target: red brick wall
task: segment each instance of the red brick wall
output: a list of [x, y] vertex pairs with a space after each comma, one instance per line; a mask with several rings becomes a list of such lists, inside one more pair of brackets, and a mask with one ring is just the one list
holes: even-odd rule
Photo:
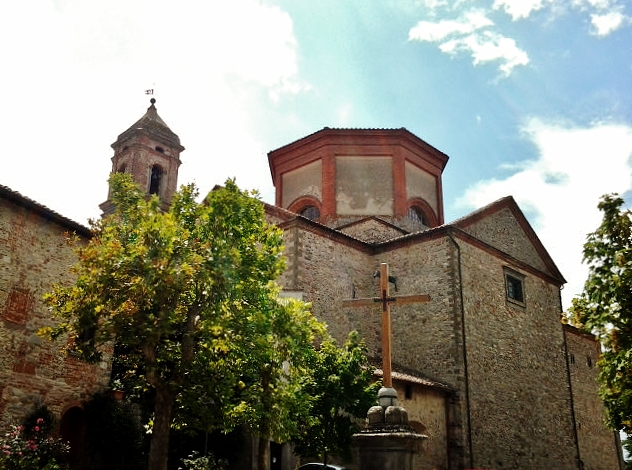
[[59, 352], [66, 340], [53, 343], [38, 336], [37, 332], [40, 328], [53, 324], [50, 315], [42, 300], [43, 293], [50, 291], [53, 283], [71, 282], [69, 267], [77, 260], [71, 248], [66, 244], [63, 235], [68, 229], [5, 199], [0, 199], [0, 427], [19, 420], [36, 406], [47, 405], [53, 412], [60, 413], [66, 404], [87, 398], [91, 393], [105, 386], [109, 375], [109, 364], [88, 365], [71, 356], [66, 356]]

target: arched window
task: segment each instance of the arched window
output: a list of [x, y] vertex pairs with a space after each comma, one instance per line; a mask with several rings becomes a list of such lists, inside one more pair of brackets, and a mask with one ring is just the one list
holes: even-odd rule
[[313, 221], [317, 221], [320, 217], [320, 212], [318, 208], [314, 206], [310, 205], [308, 205], [301, 209], [298, 213], [302, 216], [308, 219]]
[[159, 194], [161, 184], [162, 176], [162, 170], [158, 165], [154, 165], [151, 169], [149, 192], [151, 194]]
[[415, 222], [420, 223], [426, 226], [430, 226], [428, 220], [424, 213], [419, 207], [415, 206], [411, 206], [408, 210], [407, 217], [411, 220]]

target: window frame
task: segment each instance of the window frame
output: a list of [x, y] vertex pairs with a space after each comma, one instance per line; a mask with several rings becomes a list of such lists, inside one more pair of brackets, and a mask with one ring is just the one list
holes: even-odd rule
[[[507, 301], [511, 303], [522, 307], [526, 306], [525, 277], [524, 275], [505, 267], [504, 274], [505, 296]], [[516, 287], [519, 287], [519, 295], [513, 294]]]
[[318, 222], [321, 216], [320, 209], [315, 205], [311, 204], [307, 204], [297, 211], [298, 214], [307, 219], [313, 221]]
[[408, 206], [407, 214], [407, 218], [413, 222], [418, 223], [427, 227], [430, 227], [430, 222], [424, 210], [418, 205], [412, 205]]

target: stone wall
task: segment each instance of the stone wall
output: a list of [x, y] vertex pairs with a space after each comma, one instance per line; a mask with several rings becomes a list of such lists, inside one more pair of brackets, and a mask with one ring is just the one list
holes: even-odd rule
[[284, 289], [303, 292], [303, 300], [313, 303], [313, 313], [321, 320], [328, 324], [330, 333], [341, 343], [345, 340], [349, 331], [356, 330], [366, 339], [372, 354], [377, 354], [374, 339], [379, 336], [380, 323], [378, 315], [373, 318], [369, 316], [359, 317], [356, 312], [349, 312], [341, 307], [343, 300], [352, 298], [354, 290], [358, 296], [367, 296], [373, 279], [373, 272], [365, 272], [371, 264], [369, 255], [353, 248], [299, 227], [292, 227], [284, 231], [287, 268], [279, 282]]
[[615, 433], [607, 428], [604, 423], [605, 409], [602, 401], [598, 395], [599, 386], [597, 380], [599, 371], [597, 365], [600, 353], [600, 347], [597, 341], [591, 335], [587, 335], [572, 327], [566, 325], [564, 329], [566, 336], [569, 368], [571, 379], [577, 433], [580, 450], [580, 457], [586, 469], [599, 470], [620, 469], [618, 456], [620, 443]]
[[393, 385], [397, 391], [399, 404], [407, 410], [410, 424], [416, 432], [427, 436], [423, 443], [421, 455], [416, 460], [416, 470], [442, 470], [448, 468], [448, 448], [446, 436], [448, 432], [447, 399], [445, 392], [414, 383], [394, 380]]
[[66, 343], [62, 340], [54, 344], [38, 336], [37, 332], [41, 327], [52, 325], [50, 315], [42, 300], [43, 294], [51, 290], [52, 283], [70, 282], [69, 267], [77, 261], [71, 248], [66, 244], [63, 234], [70, 229], [39, 214], [0, 197], [0, 427], [19, 420], [36, 406], [45, 405], [59, 415], [65, 407], [76, 403], [107, 384], [109, 373], [109, 365], [88, 365], [71, 356], [60, 354], [60, 348]]
[[[332, 334], [341, 342], [350, 330], [357, 330], [366, 342], [371, 356], [379, 358], [381, 354], [381, 318], [379, 306], [342, 307], [343, 299], [378, 297], [379, 280], [373, 277], [382, 262], [387, 262], [398, 286], [390, 285], [391, 295], [428, 294], [432, 300], [426, 303], [393, 305], [391, 309], [393, 369], [407, 371], [447, 386], [442, 404], [423, 392], [402, 405], [412, 408], [423, 427], [436, 422], [436, 416], [422, 415], [423, 406], [445, 414], [445, 434], [433, 436], [425, 445], [430, 451], [431, 468], [478, 468], [493, 469], [538, 468], [577, 469], [580, 455], [589, 469], [608, 446], [608, 466], [617, 456], [613, 436], [596, 424], [604, 414], [592, 385], [595, 379], [573, 371], [575, 396], [586, 397], [585, 404], [576, 405], [585, 434], [577, 443], [564, 331], [560, 322], [561, 302], [558, 282], [549, 260], [540, 258], [541, 252], [508, 209], [490, 215], [495, 223], [477, 222], [467, 225], [469, 234], [455, 228], [440, 228], [385, 244], [369, 246], [322, 228], [298, 224], [286, 225], [285, 234], [288, 268], [280, 281], [285, 288], [302, 293], [304, 300], [312, 302], [314, 315], [327, 323]], [[508, 298], [506, 273], [520, 279], [524, 295], [523, 301]], [[447, 454], [447, 463], [438, 457]], [[586, 347], [582, 342], [572, 348]]]
[[[564, 338], [559, 318], [561, 310], [558, 288], [535, 275], [520, 271], [517, 266], [511, 266], [486, 251], [459, 240], [465, 315], [469, 412], [472, 425], [471, 432], [473, 467], [493, 469], [534, 468], [577, 469], [577, 450], [573, 433], [571, 402], [564, 353]], [[522, 306], [508, 300], [504, 277], [506, 267], [523, 275], [525, 300]], [[520, 259], [522, 246], [517, 239], [509, 254]]]
[[504, 208], [463, 227], [466, 232], [480, 240], [500, 250], [505, 253], [511, 254], [518, 259], [544, 272], [548, 272], [547, 267], [543, 260], [541, 255], [535, 248], [533, 244], [527, 242], [525, 231], [518, 223], [515, 216], [509, 208]]
[[[347, 299], [379, 296], [379, 279], [373, 277], [382, 262], [390, 263], [392, 275], [397, 278], [397, 292], [391, 284], [391, 295], [429, 294], [432, 300], [427, 303], [399, 305], [392, 308], [392, 342], [393, 363], [396, 369], [413, 370], [427, 378], [434, 379], [459, 391], [463, 386], [463, 368], [460, 338], [454, 335], [460, 330], [460, 316], [456, 315], [459, 298], [454, 289], [454, 247], [447, 238], [434, 239], [375, 255], [357, 248], [351, 243], [341, 243], [324, 234], [294, 226], [286, 228], [284, 233], [288, 268], [279, 282], [287, 290], [302, 292], [304, 301], [312, 302], [314, 315], [328, 324], [329, 331], [341, 343], [350, 331], [357, 330], [366, 343], [371, 357], [381, 357], [381, 315], [379, 305], [366, 307], [343, 307], [342, 302]], [[423, 414], [432, 411], [432, 422], [442, 423], [432, 427], [433, 433], [430, 451], [432, 465], [418, 468], [449, 468], [446, 464], [448, 453], [447, 422], [449, 418], [445, 398], [440, 399], [435, 395], [423, 406], [424, 398], [418, 398], [413, 404], [415, 415], [425, 427], [431, 424], [422, 422], [430, 416]], [[450, 424], [454, 428], [463, 429], [464, 402], [457, 400]], [[462, 447], [463, 441], [461, 433], [454, 433], [452, 447]]]

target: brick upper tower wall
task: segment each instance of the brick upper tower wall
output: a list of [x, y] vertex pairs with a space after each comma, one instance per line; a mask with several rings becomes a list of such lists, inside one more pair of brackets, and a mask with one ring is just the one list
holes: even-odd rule
[[425, 226], [433, 227], [443, 223], [443, 208], [441, 174], [448, 160], [447, 156], [404, 129], [324, 129], [268, 154], [272, 176], [276, 189], [276, 205], [299, 213], [311, 205], [319, 211], [318, 219], [321, 223], [334, 227], [365, 217], [374, 216], [386, 217], [396, 224], [407, 217], [412, 207]]

